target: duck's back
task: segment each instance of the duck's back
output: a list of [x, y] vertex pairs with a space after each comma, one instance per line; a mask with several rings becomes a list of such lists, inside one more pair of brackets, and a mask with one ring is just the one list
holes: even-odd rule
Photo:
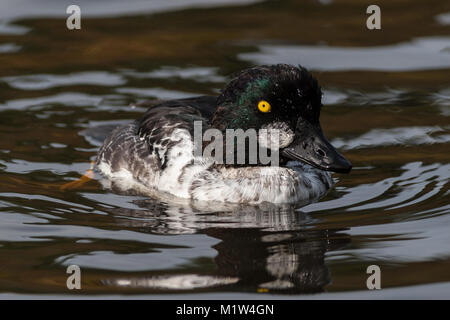
[[[193, 123], [197, 120], [207, 123], [215, 108], [215, 97], [207, 96], [193, 98], [165, 101], [151, 105], [142, 117], [131, 123], [118, 127], [105, 140], [97, 156], [96, 167], [102, 174], [111, 179], [120, 181], [120, 189], [125, 190], [131, 188], [130, 184], [136, 181], [148, 186], [157, 186], [162, 174], [173, 170], [166, 170], [167, 166], [175, 166], [184, 165], [192, 160], [192, 145]], [[176, 160], [173, 153], [174, 149], [177, 151]], [[172, 179], [175, 177], [166, 177]]]

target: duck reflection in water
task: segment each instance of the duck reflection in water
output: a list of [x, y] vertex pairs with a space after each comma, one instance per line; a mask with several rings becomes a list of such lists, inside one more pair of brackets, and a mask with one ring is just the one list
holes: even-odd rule
[[223, 291], [232, 291], [294, 293], [309, 293], [322, 292], [332, 279], [324, 260], [326, 252], [343, 248], [350, 243], [350, 237], [343, 233], [344, 229], [322, 230], [308, 226], [317, 221], [309, 215], [290, 205], [263, 204], [259, 206], [214, 207], [216, 211], [207, 210], [201, 205], [171, 205], [149, 200], [140, 200], [133, 202], [143, 209], [133, 209], [119, 208], [109, 209], [119, 224], [143, 232], [172, 235], [196, 233], [205, 234], [221, 241], [213, 247], [218, 253], [214, 259], [217, 268], [214, 275], [183, 275], [120, 279], [108, 279], [105, 283], [109, 285], [137, 288], [182, 290], [191, 289], [203, 289], [221, 286]]

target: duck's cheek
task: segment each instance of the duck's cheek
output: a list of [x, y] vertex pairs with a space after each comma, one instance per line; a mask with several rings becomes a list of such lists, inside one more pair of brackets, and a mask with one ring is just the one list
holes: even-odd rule
[[283, 122], [276, 122], [268, 125], [264, 126], [259, 130], [258, 135], [258, 141], [261, 146], [268, 149], [275, 150], [281, 149], [286, 147], [290, 145], [293, 141], [295, 136], [294, 132]]

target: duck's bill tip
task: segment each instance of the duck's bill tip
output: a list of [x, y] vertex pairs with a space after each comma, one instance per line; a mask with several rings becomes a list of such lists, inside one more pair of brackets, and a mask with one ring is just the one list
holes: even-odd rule
[[351, 172], [352, 168], [352, 166], [351, 162], [346, 159], [347, 158], [341, 157], [343, 158], [338, 161], [333, 163], [332, 165], [326, 166], [323, 167], [323, 170], [330, 171], [338, 173], [342, 173], [347, 174]]

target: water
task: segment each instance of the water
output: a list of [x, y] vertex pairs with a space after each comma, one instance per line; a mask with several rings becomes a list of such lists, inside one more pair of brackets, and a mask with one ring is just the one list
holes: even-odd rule
[[[79, 0], [83, 16], [81, 32], [65, 29], [66, 4], [50, 0], [41, 0], [33, 7], [22, 1], [3, 1], [0, 10], [0, 297], [69, 297], [75, 294], [90, 297], [106, 297], [251, 298], [365, 298], [450, 297], [450, 186], [450, 77], [449, 5], [447, 1], [411, 1], [405, 9], [397, 0], [382, 5], [382, 31], [368, 31], [365, 27], [365, 6], [358, 1], [263, 2], [259, 1], [221, 1], [212, 7], [209, 1], [182, 1], [173, 6], [164, 1], [112, 1], [107, 6]], [[77, 190], [63, 191], [59, 188], [87, 171], [99, 145], [97, 138], [83, 134], [84, 130], [106, 124], [114, 125], [137, 118], [145, 109], [134, 103], [147, 99], [166, 99], [217, 93], [232, 73], [256, 63], [300, 63], [310, 68], [324, 88], [324, 107], [321, 121], [326, 135], [355, 165], [351, 175], [334, 175], [338, 185], [320, 201], [302, 206], [276, 206], [208, 208], [199, 204], [194, 206], [159, 203], [145, 197], [122, 195], [103, 189], [97, 178]], [[82, 291], [73, 292], [66, 289], [66, 268], [73, 263], [82, 268]], [[374, 263], [382, 269], [382, 291], [368, 292], [366, 268]]]

